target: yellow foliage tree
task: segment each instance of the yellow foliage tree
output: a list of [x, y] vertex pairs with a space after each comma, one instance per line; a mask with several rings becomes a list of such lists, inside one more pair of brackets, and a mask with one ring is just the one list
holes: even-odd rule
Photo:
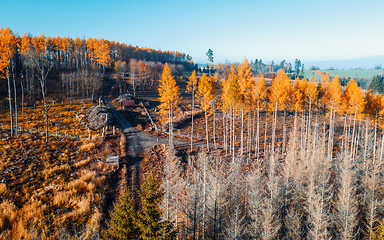
[[303, 112], [304, 108], [307, 98], [306, 100], [306, 94], [305, 94], [308, 87], [308, 83], [305, 77], [300, 82], [298, 87], [296, 91], [294, 92], [295, 104], [295, 109], [301, 112], [302, 110]]
[[[270, 111], [274, 111], [274, 121], [272, 133], [272, 153], [274, 153], [275, 135], [276, 129], [276, 125], [277, 113], [278, 109], [285, 112], [287, 105], [289, 99], [292, 91], [292, 86], [291, 82], [286, 73], [284, 73], [283, 69], [280, 69], [277, 74], [276, 78], [272, 80], [271, 86], [269, 90], [269, 101], [268, 106]], [[282, 151], [286, 150], [285, 149], [285, 115], [284, 113], [283, 136], [283, 144]]]
[[229, 75], [225, 85], [225, 95], [223, 101], [223, 102], [230, 111], [231, 118], [230, 127], [230, 152], [232, 152], [232, 155], [233, 159], [235, 155], [234, 151], [235, 133], [235, 110], [236, 104], [237, 106], [240, 101], [241, 97], [241, 92], [240, 87], [238, 83], [237, 75], [235, 74], [234, 73], [234, 69], [232, 69]]
[[355, 116], [359, 117], [359, 119], [362, 117], [361, 114], [364, 111], [366, 102], [365, 103], [365, 98], [363, 93], [361, 89], [357, 84], [353, 78], [352, 77], [348, 83], [347, 82], [343, 96], [343, 110], [348, 114], [355, 114]]
[[251, 96], [251, 87], [254, 83], [254, 78], [253, 74], [252, 69], [249, 65], [249, 63], [247, 59], [245, 59], [238, 67], [237, 69], [238, 81], [240, 89], [241, 95], [242, 95], [240, 104], [244, 105], [244, 107], [248, 107], [250, 106]]
[[[254, 78], [252, 69], [249, 65], [249, 63], [247, 59], [246, 59], [238, 66], [237, 70], [238, 76], [238, 81], [240, 89], [241, 98], [239, 103], [241, 107], [241, 139], [240, 154], [243, 155], [244, 147], [244, 110], [248, 113], [251, 106], [252, 97], [251, 88], [253, 84], [254, 86]], [[248, 117], [248, 123], [250, 123], [250, 117]], [[247, 138], [250, 139], [250, 137]]]
[[286, 109], [287, 108], [287, 104], [292, 90], [292, 86], [291, 82], [286, 73], [284, 73], [283, 69], [280, 69], [277, 74], [276, 78], [272, 80], [271, 87], [270, 85], [269, 92], [269, 100], [268, 107], [270, 111], [275, 111], [279, 110], [282, 111]]
[[342, 110], [341, 106], [342, 96], [342, 91], [338, 76], [335, 76], [331, 83], [329, 83], [323, 96], [322, 99], [323, 102], [331, 112], [331, 115]]
[[105, 69], [111, 62], [111, 50], [108, 41], [103, 39], [99, 39], [97, 42], [95, 49], [95, 59], [98, 64], [102, 66], [103, 70], [104, 74], [105, 73]]
[[330, 124], [329, 132], [328, 147], [328, 157], [332, 159], [333, 147], [334, 123], [334, 121], [335, 113], [341, 111], [342, 91], [338, 76], [335, 76], [331, 83], [329, 83], [324, 94], [322, 98], [322, 101], [327, 107], [330, 112], [329, 114]]
[[260, 133], [260, 109], [263, 107], [265, 98], [266, 98], [267, 93], [266, 88], [266, 82], [264, 77], [262, 74], [258, 74], [260, 75], [255, 79], [255, 83], [252, 87], [252, 101], [255, 105], [257, 110], [257, 125], [256, 136], [255, 153], [257, 157], [257, 160], [259, 157], [259, 149], [260, 141], [259, 137]]
[[[3, 29], [5, 28], [0, 27], [0, 73], [5, 72], [7, 78], [8, 88], [8, 93], [10, 112], [11, 137], [13, 134], [13, 118], [12, 103], [12, 99], [10, 79], [10, 64], [13, 69], [13, 65], [11, 65], [11, 60], [14, 56], [16, 52], [17, 46], [17, 38], [9, 28]], [[16, 94], [16, 90], [15, 77], [13, 73], [13, 80], [15, 96], [14, 95], [15, 100], [16, 124], [16, 134], [17, 132], [17, 113]]]
[[371, 89], [366, 93], [365, 97], [365, 101], [366, 103], [365, 108], [365, 112], [371, 119], [375, 119], [376, 118], [378, 113], [381, 111], [381, 107], [382, 97], [381, 95], [377, 93], [374, 96]]
[[173, 112], [177, 110], [177, 108], [180, 103], [181, 99], [180, 95], [179, 88], [176, 84], [175, 80], [171, 74], [171, 71], [167, 63], [166, 63], [163, 70], [161, 79], [160, 80], [160, 84], [158, 89], [159, 93], [159, 99], [160, 103], [159, 107], [159, 111], [162, 118], [161, 119], [164, 123], [167, 119], [169, 123], [169, 135], [170, 145], [173, 145]]
[[210, 107], [211, 102], [214, 98], [216, 89], [216, 85], [212, 80], [208, 78], [206, 74], [204, 73], [200, 79], [199, 81], [198, 88], [198, 98], [201, 106], [205, 112], [206, 130], [206, 134], [207, 148], [209, 151], [209, 145], [208, 126], [208, 111]]
[[192, 105], [191, 109], [192, 113], [191, 118], [191, 151], [192, 153], [193, 143], [193, 139], [194, 121], [194, 111], [195, 97], [195, 93], [197, 85], [197, 81], [196, 74], [195, 70], [194, 70], [189, 78], [186, 89], [186, 92], [191, 92], [192, 96]]
[[309, 104], [309, 112], [311, 112], [311, 105], [317, 102], [318, 96], [318, 91], [316, 83], [314, 80], [314, 78], [311, 78], [306, 89], [305, 93], [307, 100], [308, 98]]

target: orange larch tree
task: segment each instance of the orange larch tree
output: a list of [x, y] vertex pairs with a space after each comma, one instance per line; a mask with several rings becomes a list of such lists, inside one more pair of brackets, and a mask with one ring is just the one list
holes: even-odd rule
[[197, 85], [196, 71], [194, 70], [189, 78], [186, 89], [186, 92], [191, 92], [192, 97], [191, 114], [191, 151], [192, 153], [193, 143], [193, 139], [194, 121], [194, 111], [195, 97], [195, 93]]
[[110, 47], [107, 41], [103, 39], [99, 39], [98, 41], [97, 39], [95, 50], [95, 59], [97, 63], [101, 66], [102, 66], [103, 72], [105, 75], [105, 69], [111, 62], [111, 52]]
[[[241, 116], [241, 140], [240, 153], [241, 157], [243, 155], [244, 147], [244, 116], [245, 112], [249, 113], [250, 112], [251, 100], [252, 100], [251, 95], [251, 87], [254, 83], [254, 78], [252, 69], [249, 64], [247, 59], [245, 59], [238, 67], [237, 69], [238, 81], [240, 89], [241, 99], [240, 98]], [[250, 117], [248, 115], [248, 139], [250, 139], [250, 133], [249, 129], [250, 129], [249, 125], [250, 121]], [[249, 143], [248, 145], [248, 150], [249, 148]]]
[[348, 83], [347, 82], [343, 96], [343, 100], [344, 110], [345, 110], [347, 114], [353, 114], [360, 119], [361, 119], [361, 113], [364, 111], [366, 102], [365, 101], [364, 95], [361, 89], [357, 84], [353, 78], [352, 77]]
[[159, 98], [160, 104], [158, 108], [160, 109], [160, 114], [162, 117], [162, 121], [164, 122], [168, 119], [169, 127], [169, 143], [172, 147], [173, 143], [173, 114], [177, 109], [177, 108], [180, 103], [181, 99], [180, 95], [179, 88], [176, 84], [175, 80], [171, 74], [171, 71], [167, 63], [166, 63], [163, 70], [162, 77], [160, 80], [160, 84], [158, 89], [159, 93]]
[[224, 99], [225, 103], [229, 108], [231, 117], [230, 118], [230, 152], [232, 153], [232, 157], [234, 160], [235, 154], [234, 148], [235, 144], [235, 125], [236, 107], [241, 101], [242, 95], [241, 97], [241, 92], [237, 77], [237, 74], [234, 73], [234, 69], [233, 68], [230, 74], [229, 74], [226, 86]]
[[[346, 114], [349, 115], [348, 134], [349, 137], [349, 131], [350, 127], [349, 127], [351, 120], [351, 116], [354, 115], [353, 127], [352, 132], [352, 141], [350, 150], [352, 154], [355, 144], [355, 134], [356, 122], [357, 118], [361, 119], [366, 104], [364, 94], [363, 94], [361, 89], [354, 80], [352, 77], [349, 82], [347, 84], [345, 88], [345, 90], [342, 97], [342, 107]], [[346, 149], [348, 149], [348, 141], [346, 141], [345, 144]]]
[[[292, 89], [292, 84], [286, 73], [284, 73], [283, 69], [280, 69], [277, 74], [276, 78], [272, 80], [271, 85], [269, 89], [269, 100], [268, 105], [269, 111], [274, 112], [274, 121], [272, 133], [272, 153], [274, 152], [275, 136], [276, 128], [277, 110], [284, 111], [284, 123], [283, 127], [285, 131], [285, 111], [288, 106], [288, 101], [290, 97]], [[283, 135], [283, 146], [285, 141], [284, 136]], [[284, 151], [284, 147], [283, 147], [282, 151]]]
[[372, 119], [376, 120], [377, 118], [377, 116], [381, 109], [380, 110], [381, 104], [381, 100], [382, 96], [381, 95], [377, 93], [373, 95], [372, 90], [371, 88], [366, 94], [365, 97], [365, 103], [366, 101], [365, 109], [365, 113]]
[[32, 61], [31, 63], [31, 58], [30, 54], [31, 50], [31, 37], [24, 33], [19, 42], [19, 48], [21, 56], [23, 61], [23, 65], [25, 73], [25, 74], [26, 75], [22, 74], [21, 88], [22, 94], [22, 113], [24, 116], [24, 86], [23, 82], [25, 78], [25, 80], [27, 84], [27, 86], [30, 86], [29, 79], [29, 67], [31, 67]]
[[340, 112], [341, 111], [342, 91], [338, 76], [335, 76], [331, 83], [329, 83], [324, 94], [322, 98], [322, 101], [327, 107], [330, 112], [329, 113], [330, 125], [329, 129], [328, 150], [328, 157], [332, 159], [333, 146], [334, 124], [334, 120], [336, 112]]
[[260, 137], [259, 138], [260, 132], [259, 133], [260, 127], [260, 109], [264, 106], [264, 102], [267, 94], [266, 87], [266, 82], [264, 76], [260, 73], [258, 77], [256, 77], [254, 85], [252, 85], [252, 101], [255, 106], [256, 106], [257, 116], [257, 121], [255, 151], [255, 155], [257, 155], [257, 159], [259, 159], [259, 155]]
[[9, 28], [3, 29], [5, 28], [0, 27], [0, 72], [5, 72], [7, 78], [8, 88], [8, 93], [10, 112], [11, 135], [12, 137], [14, 132], [12, 104], [12, 99], [10, 79], [10, 72], [12, 72], [14, 89], [15, 95], [14, 94], [15, 104], [15, 112], [16, 120], [15, 125], [16, 129], [15, 133], [17, 134], [17, 103], [15, 77], [13, 69], [14, 67], [14, 63], [12, 59], [16, 53], [17, 45], [17, 38]]
[[215, 84], [210, 80], [204, 72], [203, 74], [199, 81], [198, 88], [198, 99], [200, 103], [200, 104], [205, 112], [206, 132], [207, 149], [209, 150], [209, 144], [208, 125], [208, 111], [210, 108], [211, 102], [214, 98], [214, 93], [216, 90]]
[[305, 92], [306, 98], [308, 102], [308, 125], [311, 126], [311, 120], [312, 108], [312, 104], [316, 104], [318, 99], [318, 91], [316, 81], [315, 83], [314, 78], [311, 78], [310, 81], [309, 81]]

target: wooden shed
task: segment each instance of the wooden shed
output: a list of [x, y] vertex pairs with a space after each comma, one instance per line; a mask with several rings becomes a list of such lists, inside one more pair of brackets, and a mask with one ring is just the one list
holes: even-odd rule
[[129, 99], [131, 100], [122, 100], [121, 102], [124, 108], [125, 107], [134, 107], [135, 103], [135, 100], [133, 99]]

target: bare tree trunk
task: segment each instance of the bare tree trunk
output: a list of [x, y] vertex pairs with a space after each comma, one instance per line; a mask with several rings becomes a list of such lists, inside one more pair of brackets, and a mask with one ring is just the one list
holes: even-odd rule
[[248, 161], [251, 157], [251, 141], [250, 143], [251, 139], [251, 125], [252, 113], [251, 115], [252, 111], [248, 112], [248, 123], [247, 130], [248, 134], [247, 139], [247, 145], [248, 157]]
[[229, 153], [232, 154], [233, 133], [232, 131], [233, 129], [232, 127], [233, 123], [232, 125], [233, 117], [233, 107], [231, 107], [229, 113]]
[[333, 107], [331, 110], [330, 120], [329, 129], [328, 147], [328, 155], [329, 159], [332, 159], [333, 145]]
[[14, 132], [13, 123], [13, 119], [12, 102], [11, 89], [9, 73], [9, 68], [8, 65], [6, 71], [8, 86], [8, 96], [9, 100], [10, 116], [10, 121], [11, 129], [10, 127], [11, 133], [11, 137], [13, 137]]
[[222, 115], [223, 119], [222, 118], [223, 122], [223, 143], [226, 153], [226, 155], [228, 155], [227, 148], [227, 126], [225, 116], [224, 110], [222, 113], [223, 117]]
[[244, 146], [244, 131], [243, 133], [244, 129], [244, 109], [242, 106], [241, 111], [241, 140], [240, 155], [243, 156]]
[[271, 153], [274, 154], [275, 144], [275, 135], [276, 129], [277, 113], [277, 109], [278, 101], [276, 101], [274, 115], [274, 120], [272, 134], [272, 146]]
[[232, 140], [232, 159], [234, 159], [235, 155], [235, 116], [236, 118], [235, 113], [236, 115], [234, 105], [233, 107], [233, 113], [232, 128], [232, 135], [233, 133]]
[[14, 94], [15, 113], [15, 135], [19, 134], [18, 133], [18, 122], [17, 105], [17, 92], [15, 72], [12, 61], [11, 62], [11, 67], [13, 80]]
[[214, 101], [213, 103], [213, 107], [212, 105], [213, 109], [213, 133], [214, 145], [215, 149], [217, 149], [216, 140], [215, 132], [216, 130], [216, 106]]
[[283, 136], [282, 151], [282, 155], [285, 151], [286, 139], [286, 110], [284, 110], [283, 125]]
[[192, 81], [193, 84], [192, 89], [192, 110], [191, 125], [191, 153], [193, 150], [193, 138], [194, 122], [194, 99], [195, 101], [194, 96], [195, 95], [194, 92], [195, 92], [194, 89], [194, 82]]
[[267, 112], [265, 115], [265, 124], [264, 139], [264, 157], [266, 156], [266, 152], [267, 148], [266, 149], [267, 139], [267, 133], [268, 119]]
[[258, 101], [257, 112], [257, 126], [256, 135], [256, 139], [255, 154], [257, 151], [257, 160], [259, 159], [259, 155], [260, 149], [259, 150], [260, 142], [260, 111], [259, 109], [260, 105]]
[[24, 98], [25, 92], [24, 94], [23, 78], [21, 81], [21, 85], [22, 99], [22, 115], [24, 118]]
[[205, 113], [206, 129], [206, 135], [207, 149], [209, 152], [209, 143], [208, 128], [208, 122], [207, 107], [207, 102], [205, 98]]

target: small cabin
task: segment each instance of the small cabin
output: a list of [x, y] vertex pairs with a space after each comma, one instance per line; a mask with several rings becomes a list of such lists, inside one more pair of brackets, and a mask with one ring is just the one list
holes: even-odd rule
[[106, 160], [106, 164], [107, 166], [111, 166], [113, 168], [118, 169], [119, 167], [119, 156], [110, 156], [112, 155], [108, 156]]
[[134, 99], [131, 99], [127, 100], [123, 100], [121, 101], [122, 105], [124, 108], [127, 107], [134, 107], [135, 105], [135, 101]]

